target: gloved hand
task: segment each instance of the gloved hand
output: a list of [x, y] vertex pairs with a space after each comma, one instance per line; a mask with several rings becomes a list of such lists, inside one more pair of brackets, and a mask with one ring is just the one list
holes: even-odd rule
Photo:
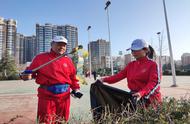
[[31, 80], [32, 78], [32, 71], [30, 70], [25, 70], [25, 71], [19, 74], [21, 79], [25, 81], [27, 80]]
[[71, 93], [70, 93], [73, 98], [79, 98], [79, 99], [84, 95], [78, 90], [72, 90]]

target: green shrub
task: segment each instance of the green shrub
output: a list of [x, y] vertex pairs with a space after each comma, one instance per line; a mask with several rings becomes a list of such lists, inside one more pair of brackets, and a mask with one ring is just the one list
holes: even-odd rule
[[[190, 100], [181, 98], [180, 100], [176, 100], [175, 98], [165, 98], [162, 103], [162, 104], [157, 107], [157, 109], [155, 109], [155, 106], [151, 106], [147, 108], [139, 107], [137, 107], [137, 110], [133, 113], [131, 113], [126, 110], [119, 114], [108, 113], [103, 116], [102, 117], [97, 123], [103, 123], [110, 124], [108, 123], [121, 124], [144, 124], [189, 124], [190, 122]], [[126, 115], [126, 113], [129, 114], [124, 116], [124, 112]]]
[[[190, 99], [188, 99], [182, 98], [178, 100], [174, 98], [164, 98], [162, 104], [160, 104], [156, 109], [155, 106], [151, 106], [147, 108], [146, 109], [141, 106], [137, 107], [137, 109], [136, 111], [132, 111], [128, 109], [122, 109], [124, 110], [120, 113], [112, 113], [106, 112], [98, 122], [96, 122], [93, 120], [88, 117], [91, 117], [83, 114], [79, 115], [76, 117], [71, 117], [68, 123], [64, 121], [62, 120], [64, 119], [56, 120], [56, 121], [62, 124], [109, 124], [190, 124]], [[22, 118], [25, 116], [18, 116], [18, 117], [10, 119], [9, 123], [10, 122], [12, 122], [19, 117], [23, 117]], [[38, 120], [37, 123], [38, 124], [39, 124]], [[89, 118], [89, 120], [86, 119]]]

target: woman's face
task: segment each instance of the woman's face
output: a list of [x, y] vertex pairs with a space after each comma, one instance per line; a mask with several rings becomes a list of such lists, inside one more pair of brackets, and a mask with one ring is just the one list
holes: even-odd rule
[[148, 51], [146, 48], [145, 49], [137, 50], [133, 50], [131, 51], [133, 56], [136, 58], [134, 59], [138, 59], [146, 56], [146, 54]]
[[65, 53], [66, 49], [66, 43], [60, 42], [52, 42], [52, 49], [55, 53], [60, 54], [60, 55]]

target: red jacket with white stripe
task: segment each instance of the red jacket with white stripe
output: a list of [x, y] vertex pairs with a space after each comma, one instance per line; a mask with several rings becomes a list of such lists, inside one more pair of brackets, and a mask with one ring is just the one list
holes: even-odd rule
[[[71, 85], [69, 86], [73, 89], [78, 89], [80, 88], [78, 82], [78, 81], [76, 78], [76, 70], [72, 61], [69, 57], [65, 56], [55, 61], [48, 65], [43, 67], [35, 72], [33, 75], [34, 78], [36, 78], [36, 82], [37, 84], [48, 85], [46, 86], [57, 84], [64, 83], [62, 84], [67, 83]], [[31, 64], [31, 65], [26, 69], [31, 70], [57, 57], [59, 56], [55, 53], [55, 52], [51, 50], [51, 52], [42, 53], [36, 56], [33, 60]]]
[[134, 61], [130, 62], [124, 69], [117, 74], [109, 77], [105, 77], [103, 80], [104, 82], [111, 83], [109, 84], [115, 83], [125, 78], [127, 78], [128, 86], [131, 91], [138, 92], [144, 97], [148, 99], [150, 98], [157, 97], [155, 98], [159, 101], [161, 101], [161, 95], [159, 91], [160, 89], [160, 75], [156, 62], [155, 62], [151, 60], [146, 57], [144, 57]]

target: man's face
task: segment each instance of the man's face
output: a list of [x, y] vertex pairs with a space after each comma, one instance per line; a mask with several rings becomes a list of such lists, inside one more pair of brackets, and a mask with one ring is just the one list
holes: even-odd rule
[[52, 42], [52, 46], [51, 46], [53, 51], [58, 54], [60, 54], [60, 55], [65, 53], [66, 51], [66, 43], [62, 42]]

